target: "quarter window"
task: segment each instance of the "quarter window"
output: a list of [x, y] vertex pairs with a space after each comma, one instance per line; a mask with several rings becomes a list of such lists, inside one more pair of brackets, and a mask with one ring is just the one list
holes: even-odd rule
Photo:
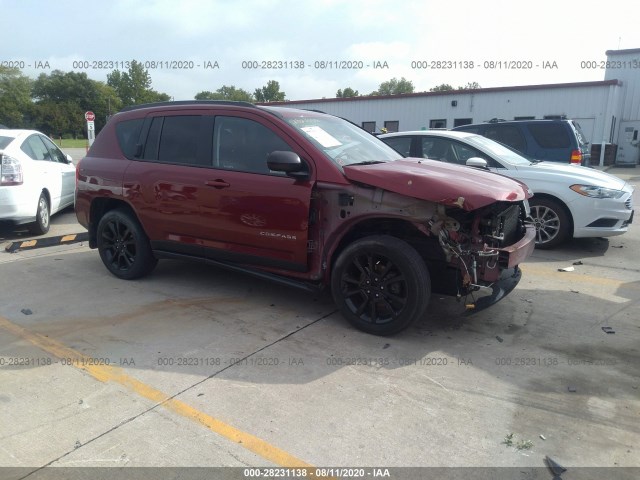
[[40, 136], [40, 138], [44, 143], [50, 154], [50, 159], [55, 162], [62, 163], [67, 163], [66, 157], [58, 148], [55, 144], [45, 137]]
[[25, 141], [21, 147], [22, 151], [26, 153], [29, 157], [35, 160], [51, 160], [49, 151], [47, 149], [44, 144], [37, 135], [32, 135]]

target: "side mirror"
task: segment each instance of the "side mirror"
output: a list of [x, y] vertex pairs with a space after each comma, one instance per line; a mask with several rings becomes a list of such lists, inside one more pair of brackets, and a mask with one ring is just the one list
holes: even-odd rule
[[298, 179], [305, 179], [309, 178], [309, 173], [305, 164], [301, 160], [299, 156], [295, 153], [290, 151], [273, 151], [267, 157], [267, 164], [269, 169], [273, 171], [283, 172], [287, 174], [287, 176]]
[[487, 169], [488, 165], [486, 160], [478, 157], [471, 157], [466, 161], [466, 165], [472, 167]]

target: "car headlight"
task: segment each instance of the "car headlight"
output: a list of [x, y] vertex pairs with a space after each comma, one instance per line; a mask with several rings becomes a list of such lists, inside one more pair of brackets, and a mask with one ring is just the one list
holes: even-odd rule
[[620, 190], [613, 189], [592, 185], [584, 185], [577, 184], [570, 186], [571, 190], [581, 195], [590, 197], [595, 198], [612, 198], [617, 199], [624, 195], [624, 191]]

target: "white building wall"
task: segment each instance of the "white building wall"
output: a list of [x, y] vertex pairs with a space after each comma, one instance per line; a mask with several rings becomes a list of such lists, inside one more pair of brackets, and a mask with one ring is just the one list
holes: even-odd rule
[[[580, 122], [587, 140], [600, 143], [604, 139], [609, 140], [610, 119], [606, 118], [607, 112], [607, 105], [615, 89], [621, 87], [600, 82], [586, 82], [585, 87], [579, 84], [551, 85], [540, 87], [512, 87], [405, 96], [401, 95], [392, 97], [360, 97], [356, 99], [330, 99], [310, 101], [296, 101], [286, 102], [287, 106], [299, 108], [319, 110], [345, 118], [359, 125], [363, 122], [376, 121], [376, 132], [384, 126], [384, 121], [399, 121], [399, 131], [428, 129], [431, 120], [446, 119], [446, 128], [453, 128], [455, 119], [470, 118], [473, 123], [480, 123], [495, 118], [510, 120], [522, 116], [530, 116], [540, 119], [547, 115], [565, 115]], [[458, 102], [456, 107], [452, 106], [452, 101]]]

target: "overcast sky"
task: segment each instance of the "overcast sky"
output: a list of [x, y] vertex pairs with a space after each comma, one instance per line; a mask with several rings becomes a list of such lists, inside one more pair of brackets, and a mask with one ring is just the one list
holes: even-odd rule
[[[2, 23], [0, 38], [0, 62], [24, 62], [23, 73], [33, 77], [56, 69], [84, 71], [92, 78], [105, 81], [114, 64], [135, 59], [148, 64], [154, 89], [180, 99], [192, 99], [197, 92], [232, 85], [252, 92], [272, 79], [277, 80], [289, 100], [333, 97], [339, 88], [350, 87], [364, 94], [374, 91], [380, 83], [395, 77], [409, 79], [420, 92], [445, 82], [455, 87], [474, 81], [485, 87], [603, 80], [605, 70], [580, 64], [584, 61], [604, 62], [606, 50], [640, 48], [640, 18], [629, 0], [589, 1], [538, 0], [534, 2], [478, 0], [439, 1], [417, 0], [358, 1], [316, 0], [238, 0], [234, 1], [176, 0], [117, 1], [65, 0], [0, 0]], [[256, 62], [260, 68], [267, 61], [280, 62], [281, 69], [243, 68], [243, 62]], [[431, 68], [438, 61], [447, 68]], [[512, 69], [505, 66], [530, 67], [526, 69]], [[363, 68], [343, 69], [338, 67], [359, 66]]]

